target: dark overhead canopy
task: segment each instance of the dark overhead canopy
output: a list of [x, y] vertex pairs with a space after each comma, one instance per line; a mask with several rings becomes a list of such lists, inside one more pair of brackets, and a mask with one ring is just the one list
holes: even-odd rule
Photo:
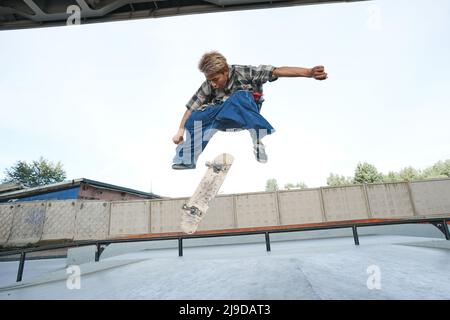
[[115, 21], [144, 18], [165, 17], [179, 15], [253, 9], [282, 7], [302, 5], [332, 3], [362, 1], [366, 0], [287, 0], [283, 1], [277, 0], [268, 1], [254, 0], [210, 0], [206, 1], [198, 0], [158, 0], [154, 1], [134, 0], [0, 0], [0, 30], [16, 29], [66, 25], [67, 18], [74, 15], [72, 10], [67, 13], [70, 6], [75, 5], [80, 8], [81, 24], [89, 23]]

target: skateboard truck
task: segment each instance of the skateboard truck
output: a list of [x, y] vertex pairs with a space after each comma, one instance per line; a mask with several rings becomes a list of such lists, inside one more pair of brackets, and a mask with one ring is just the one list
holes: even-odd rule
[[212, 168], [215, 174], [216, 173], [220, 173], [218, 172], [223, 171], [225, 170], [225, 166], [222, 164], [216, 164], [212, 162], [207, 161], [205, 164], [208, 168]]
[[190, 207], [186, 205], [188, 204], [183, 204], [182, 209], [190, 212], [190, 214], [199, 216], [200, 218], [202, 215], [202, 213], [197, 207], [193, 206]]

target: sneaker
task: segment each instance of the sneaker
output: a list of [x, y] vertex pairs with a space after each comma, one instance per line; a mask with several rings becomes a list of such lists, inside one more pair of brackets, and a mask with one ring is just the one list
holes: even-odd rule
[[177, 170], [196, 169], [196, 165], [194, 164], [189, 165], [182, 163], [178, 163], [180, 164], [174, 164], [172, 165], [172, 169]]
[[265, 151], [265, 147], [263, 143], [261, 142], [257, 142], [259, 143], [254, 144], [254, 150], [253, 150], [256, 160], [261, 163], [265, 163], [269, 160]]

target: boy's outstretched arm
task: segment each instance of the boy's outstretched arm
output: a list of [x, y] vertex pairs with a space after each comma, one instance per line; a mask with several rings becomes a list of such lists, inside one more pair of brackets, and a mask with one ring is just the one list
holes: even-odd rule
[[183, 116], [178, 130], [174, 137], [173, 136], [172, 140], [175, 144], [179, 144], [183, 142], [184, 139], [183, 138], [185, 130], [185, 124], [192, 112], [190, 109], [187, 109], [184, 114]]
[[306, 77], [313, 78], [317, 80], [325, 80], [327, 77], [327, 73], [325, 73], [325, 67], [320, 65], [312, 68], [292, 67], [278, 67], [274, 69], [272, 73], [274, 77]]

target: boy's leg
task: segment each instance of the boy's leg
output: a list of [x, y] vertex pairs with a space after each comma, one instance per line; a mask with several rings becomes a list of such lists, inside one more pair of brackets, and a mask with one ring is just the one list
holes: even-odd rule
[[214, 106], [202, 111], [194, 111], [185, 123], [186, 137], [185, 141], [176, 147], [176, 154], [173, 160], [173, 169], [194, 169], [198, 158], [216, 131], [213, 127], [213, 123], [215, 115], [220, 107], [221, 106]]
[[253, 146], [253, 152], [257, 161], [261, 163], [265, 163], [268, 161], [268, 157], [266, 151], [265, 152], [265, 147], [261, 140], [267, 133], [265, 129], [256, 130], [252, 129], [248, 129], [252, 140]]
[[263, 137], [274, 132], [275, 130], [265, 118], [259, 113], [259, 109], [254, 100], [250, 92], [246, 91], [237, 91], [225, 102], [222, 111], [217, 115], [217, 120], [220, 124], [220, 127], [227, 129], [232, 128], [240, 128], [249, 130], [250, 135], [253, 143], [253, 150], [256, 160], [263, 163], [267, 162], [268, 157], [267, 156], [264, 145], [261, 141]]

